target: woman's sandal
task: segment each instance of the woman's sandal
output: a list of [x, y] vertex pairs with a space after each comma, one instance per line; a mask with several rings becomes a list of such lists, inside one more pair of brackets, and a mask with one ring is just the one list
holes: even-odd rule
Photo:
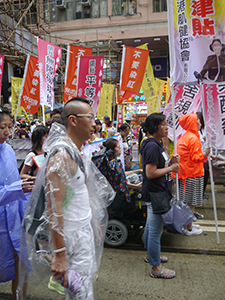
[[164, 267], [162, 267], [161, 270], [157, 271], [155, 271], [152, 267], [150, 274], [151, 277], [156, 278], [171, 279], [175, 277], [176, 276], [176, 272], [174, 270], [170, 270], [170, 268], [168, 273], [165, 272]]

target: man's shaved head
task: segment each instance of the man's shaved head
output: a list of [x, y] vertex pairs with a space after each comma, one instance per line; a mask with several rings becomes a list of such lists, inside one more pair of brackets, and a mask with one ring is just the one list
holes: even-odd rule
[[64, 124], [65, 124], [66, 128], [68, 127], [68, 116], [72, 114], [78, 114], [82, 113], [82, 111], [84, 107], [83, 103], [88, 104], [89, 106], [89, 104], [88, 100], [80, 97], [76, 97], [68, 101], [65, 105], [62, 112], [61, 116]]

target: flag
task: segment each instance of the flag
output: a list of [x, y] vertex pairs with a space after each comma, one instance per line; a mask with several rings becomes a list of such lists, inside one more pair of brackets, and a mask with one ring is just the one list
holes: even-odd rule
[[[146, 99], [147, 104], [147, 108], [149, 106], [148, 114], [149, 113], [158, 112], [159, 108], [157, 111], [158, 103], [158, 101], [156, 88], [155, 83], [155, 79], [151, 62], [150, 57], [148, 57], [145, 71], [143, 79], [142, 86], [143, 92]], [[146, 44], [139, 46], [137, 48], [149, 50]]]
[[21, 106], [28, 112], [34, 114], [38, 111], [38, 107], [40, 102], [40, 85], [39, 76], [38, 59], [37, 57], [30, 55], [27, 56], [27, 57], [25, 69], [23, 79], [21, 91], [19, 101]]
[[117, 127], [121, 126], [123, 123], [123, 106], [124, 105], [120, 104], [118, 105], [117, 106]]
[[110, 84], [103, 83], [103, 85], [101, 89], [101, 92], [99, 104], [97, 113], [97, 117], [100, 119], [103, 119], [105, 115], [109, 116], [110, 120], [112, 119], [112, 103], [114, 91], [114, 85]]
[[77, 76], [78, 62], [78, 58], [82, 56], [91, 56], [92, 54], [92, 49], [90, 48], [73, 45], [68, 45], [67, 47], [67, 51], [66, 72], [65, 76], [64, 97], [64, 102], [66, 102], [71, 99], [77, 96]]
[[[16, 115], [20, 117], [21, 116], [22, 108], [20, 105], [19, 100], [19, 96], [21, 91], [22, 83], [23, 79], [21, 78], [11, 77], [11, 114], [15, 116], [17, 116]], [[18, 114], [17, 112], [17, 108], [19, 104]]]
[[124, 46], [123, 49], [121, 68], [120, 83], [119, 104], [128, 99], [133, 97], [139, 93], [143, 80], [146, 68], [147, 60], [149, 56], [149, 51], [144, 49], [139, 49], [132, 47]]
[[225, 87], [224, 83], [216, 83], [218, 84], [205, 85], [203, 86], [204, 92], [203, 90], [204, 96], [205, 110], [207, 130], [208, 135], [207, 137], [210, 144], [212, 148], [219, 149], [225, 149]]
[[225, 59], [224, 55], [225, 45], [225, 38], [224, 34], [225, 30], [225, 8], [224, 1], [218, 0], [201, 1], [191, 0], [182, 1], [172, 0], [168, 2], [169, 41], [171, 77], [171, 84], [178, 83], [183, 83], [183, 84], [196, 82], [197, 78], [205, 78], [211, 82], [218, 82], [225, 81]]
[[167, 78], [167, 86], [166, 97], [165, 102], [166, 100], [165, 105], [166, 106], [170, 98], [171, 94], [170, 82], [170, 78]]
[[53, 109], [54, 95], [54, 77], [59, 65], [61, 56], [61, 48], [55, 45], [49, 43], [39, 38], [38, 39], [38, 57], [39, 65], [40, 87], [40, 104], [43, 104], [52, 109]]
[[91, 105], [95, 115], [97, 114], [101, 91], [102, 81], [103, 72], [104, 58], [103, 56], [83, 56], [78, 59], [78, 73], [77, 92], [77, 96], [80, 97], [84, 98], [88, 100], [90, 105]]
[[0, 55], [0, 100], [1, 98], [1, 94], [2, 80], [3, 76], [4, 62], [4, 55]]
[[[201, 102], [201, 95], [200, 86], [198, 85], [176, 85], [172, 88], [174, 88], [175, 100], [174, 98], [175, 112], [175, 124], [174, 124], [176, 131], [176, 135], [177, 141], [181, 136], [181, 135], [185, 133], [186, 131], [179, 125], [178, 120], [182, 115], [189, 113], [196, 113], [198, 110], [199, 106]], [[170, 97], [170, 100], [167, 105], [164, 111], [165, 116], [166, 115], [168, 127], [168, 138], [174, 141], [173, 128], [172, 105], [172, 100]]]

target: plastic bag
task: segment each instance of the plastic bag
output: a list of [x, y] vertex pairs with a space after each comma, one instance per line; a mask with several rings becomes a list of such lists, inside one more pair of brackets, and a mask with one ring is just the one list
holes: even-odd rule
[[196, 218], [191, 210], [188, 205], [179, 200], [179, 201], [174, 198], [172, 198], [172, 200], [170, 202], [171, 207], [169, 211], [166, 213], [162, 215], [162, 217], [164, 221], [165, 224], [175, 224], [175, 227], [178, 232], [182, 233], [182, 227], [188, 225], [190, 222], [195, 221], [196, 221]]

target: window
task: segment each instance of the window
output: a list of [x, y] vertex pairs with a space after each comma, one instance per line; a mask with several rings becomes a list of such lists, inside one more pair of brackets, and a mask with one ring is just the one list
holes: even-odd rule
[[153, 12], [163, 12], [167, 11], [167, 0], [153, 0]]
[[120, 15], [131, 15], [136, 14], [136, 1], [134, 0], [112, 0], [112, 14], [113, 16]]

